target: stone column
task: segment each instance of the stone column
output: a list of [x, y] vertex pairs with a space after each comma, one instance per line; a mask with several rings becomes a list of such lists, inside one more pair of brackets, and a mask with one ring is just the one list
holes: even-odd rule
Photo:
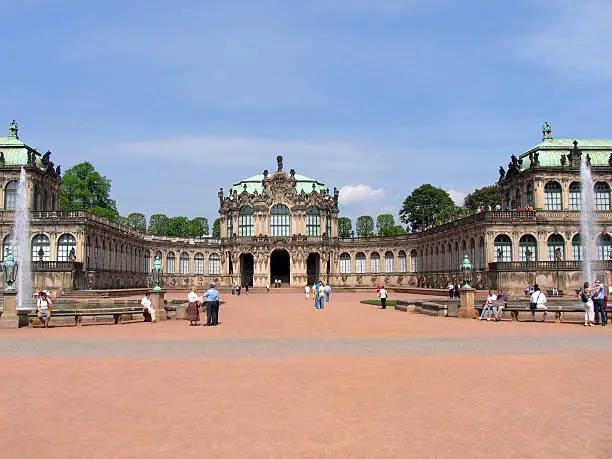
[[545, 202], [544, 183], [541, 181], [536, 181], [534, 185], [534, 200], [535, 204], [533, 207], [537, 210], [541, 210], [545, 208]]
[[477, 311], [474, 306], [475, 306], [475, 289], [471, 288], [463, 288], [462, 286], [460, 293], [461, 295], [460, 300], [461, 306], [458, 312], [457, 317], [464, 318], [472, 318], [472, 319], [477, 317]]
[[151, 297], [152, 307], [155, 309], [158, 322], [159, 321], [167, 319], [167, 314], [164, 307], [165, 300], [164, 302], [165, 289], [160, 291], [151, 291]]
[[[17, 314], [16, 303], [16, 291], [3, 291], [3, 311], [0, 317], [0, 328], [17, 328], [21, 325], [19, 322], [19, 318]], [[25, 322], [27, 326], [27, 316], [25, 316]]]

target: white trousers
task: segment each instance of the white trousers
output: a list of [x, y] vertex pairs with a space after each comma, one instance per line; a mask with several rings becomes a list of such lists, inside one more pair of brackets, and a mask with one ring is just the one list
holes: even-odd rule
[[594, 320], [594, 304], [591, 298], [585, 303], [583, 303], [585, 310], [585, 323], [593, 322]]

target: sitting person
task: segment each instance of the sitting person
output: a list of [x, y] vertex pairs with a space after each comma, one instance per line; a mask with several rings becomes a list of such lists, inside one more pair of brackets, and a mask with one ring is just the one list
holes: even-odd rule
[[503, 311], [507, 306], [509, 300], [507, 294], [504, 293], [502, 289], [498, 289], [497, 298], [496, 302], [497, 306], [494, 311], [495, 317], [495, 321], [500, 321], [503, 316]]
[[485, 313], [486, 312], [488, 311], [488, 316], [487, 320], [490, 321], [493, 310], [493, 304], [496, 300], [497, 298], [495, 294], [494, 295], [490, 289], [487, 297], [483, 302], [483, 308], [480, 316], [479, 319], [483, 321]]
[[547, 315], [547, 307], [546, 305], [547, 299], [544, 293], [540, 289], [539, 284], [534, 284], [534, 290], [530, 297], [530, 306], [532, 313], [532, 319], [535, 323], [536, 317], [536, 310], [543, 310], [542, 322], [546, 321]]
[[157, 322], [155, 309], [152, 307], [152, 303], [150, 299], [150, 292], [146, 292], [145, 297], [142, 298], [141, 304], [143, 308], [143, 314], [145, 318], [145, 321]]
[[37, 315], [40, 321], [43, 328], [48, 328], [48, 324], [51, 316], [52, 308], [51, 310], [52, 302], [48, 297], [46, 289], [39, 292], [39, 297], [36, 303], [37, 311]]

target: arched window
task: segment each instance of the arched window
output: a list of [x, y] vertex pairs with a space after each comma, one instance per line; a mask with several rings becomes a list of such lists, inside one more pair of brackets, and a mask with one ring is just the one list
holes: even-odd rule
[[150, 252], [147, 248], [144, 253], [144, 271], [145, 273], [149, 273], [151, 270], [151, 259], [150, 261], [151, 256]]
[[482, 236], [479, 241], [479, 266], [482, 271], [485, 267], [486, 263], [486, 259], [485, 246], [484, 239]]
[[271, 207], [270, 224], [270, 236], [286, 237], [290, 235], [290, 213], [289, 208], [285, 205], [277, 204]]
[[453, 270], [453, 264], [452, 247], [450, 243], [448, 245], [448, 254], [447, 269], [449, 270]]
[[581, 261], [582, 259], [582, 248], [581, 237], [579, 233], [572, 238], [572, 259], [576, 261]]
[[32, 245], [31, 243], [32, 251], [32, 261], [50, 261], [50, 243], [49, 239], [46, 235], [42, 234], [36, 234], [32, 240]]
[[180, 274], [188, 274], [189, 272], [189, 256], [186, 252], [182, 252], [180, 255], [179, 260], [179, 270]]
[[239, 209], [239, 227], [238, 236], [243, 237], [249, 236], [253, 236], [254, 232], [253, 213], [253, 209], [248, 206], [244, 206]]
[[101, 262], [100, 260], [101, 269], [104, 270], [106, 265], [105, 266], [106, 258], [106, 240], [104, 239], [103, 238], [102, 243], [100, 257]]
[[307, 236], [321, 236], [320, 221], [320, 209], [316, 206], [308, 206], [306, 214], [306, 228]]
[[406, 253], [404, 250], [400, 250], [398, 254], [398, 272], [404, 273], [407, 272], [407, 258]]
[[428, 260], [428, 262], [429, 270], [432, 271], [433, 270], [434, 262], [434, 250], [432, 246], [430, 249]]
[[515, 197], [516, 201], [515, 204], [516, 208], [522, 208], [522, 197], [521, 193], [520, 188], [516, 188], [515, 194], [516, 198]]
[[5, 259], [8, 254], [12, 254], [12, 235], [8, 235], [4, 237], [3, 244], [3, 250], [2, 252], [3, 256], [3, 260]]
[[47, 190], [44, 190], [43, 193], [42, 208], [41, 210], [45, 211], [47, 210], [48, 202], [48, 195]]
[[494, 241], [494, 262], [508, 262], [512, 261], [512, 242], [510, 237], [504, 234], [499, 234]]
[[535, 206], [534, 201], [533, 184], [528, 184], [527, 187], [526, 199], [527, 203], [528, 204], [532, 207], [533, 207]]
[[340, 266], [340, 273], [343, 274], [349, 274], [351, 271], [351, 259], [349, 254], [345, 252], [340, 255], [340, 260], [339, 258]]
[[199, 252], [194, 255], [194, 273], [197, 274], [203, 274], [204, 272], [204, 255]]
[[38, 211], [39, 209], [38, 203], [39, 201], [39, 195], [38, 184], [34, 184], [33, 187], [32, 207], [33, 212], [34, 211]]
[[233, 237], [233, 211], [228, 211], [227, 214], [227, 237], [229, 238]]
[[476, 267], [476, 248], [475, 241], [472, 237], [470, 240], [470, 253], [469, 258], [470, 256], [470, 261], [474, 267], [475, 265]]
[[379, 273], [380, 271], [380, 254], [377, 252], [372, 252], [370, 257], [371, 259], [371, 267], [370, 272], [375, 273]]
[[326, 215], [326, 235], [327, 237], [331, 237], [331, 213], [328, 211]]
[[597, 239], [596, 244], [597, 248], [598, 260], [612, 260], [612, 237], [608, 234], [600, 234]]
[[76, 241], [75, 237], [71, 234], [62, 234], [58, 240], [58, 248], [57, 261], [70, 261], [70, 255], [73, 250], [76, 256]]
[[595, 202], [595, 206], [597, 211], [605, 211], [610, 210], [610, 186], [605, 182], [597, 182], [594, 186]]
[[439, 269], [439, 247], [437, 246], [436, 245], [435, 250], [433, 269], [434, 271], [438, 271]]
[[455, 263], [453, 267], [452, 268], [453, 270], [458, 269], [458, 268], [460, 264], [460, 258], [459, 243], [457, 242], [455, 242]]
[[548, 257], [549, 261], [565, 261], [565, 240], [562, 235], [558, 234], [552, 234], [548, 239]]
[[13, 180], [13, 181], [8, 182], [5, 188], [5, 192], [4, 207], [5, 210], [16, 210], [17, 189], [18, 185], [17, 181]]
[[447, 262], [445, 250], [445, 246], [443, 243], [442, 245], [440, 258], [441, 262], [441, 269], [444, 270], [448, 268], [445, 265], [446, 261]]
[[220, 274], [221, 266], [220, 256], [216, 253], [212, 253], [209, 257], [209, 275], [218, 275]]
[[545, 210], [562, 210], [562, 187], [557, 181], [551, 181], [547, 182], [544, 188], [545, 194]]
[[521, 237], [519, 241], [519, 261], [537, 261], [538, 258], [537, 253], [537, 241], [535, 237], [530, 234], [526, 234]]
[[166, 272], [169, 274], [174, 274], [175, 272], [175, 256], [174, 252], [170, 251], [172, 252], [168, 252], [166, 259]]
[[412, 249], [410, 253], [411, 261], [411, 272], [418, 272], [419, 267], [419, 263], [418, 261], [419, 257], [418, 252], [416, 249]]
[[581, 211], [581, 184], [578, 182], [572, 182], [569, 187], [569, 210], [574, 211]]
[[356, 254], [356, 273], [361, 274], [366, 273], [366, 257], [364, 253], [360, 252]]
[[389, 251], [388, 250], [385, 254], [385, 271], [386, 273], [390, 273], [394, 272], [394, 256], [393, 252]]

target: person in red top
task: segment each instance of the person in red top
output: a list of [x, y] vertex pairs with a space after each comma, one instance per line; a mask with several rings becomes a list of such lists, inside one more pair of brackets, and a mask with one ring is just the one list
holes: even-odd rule
[[380, 292], [381, 288], [380, 284], [379, 286], [378, 284], [376, 288], [376, 293], [378, 294]]

